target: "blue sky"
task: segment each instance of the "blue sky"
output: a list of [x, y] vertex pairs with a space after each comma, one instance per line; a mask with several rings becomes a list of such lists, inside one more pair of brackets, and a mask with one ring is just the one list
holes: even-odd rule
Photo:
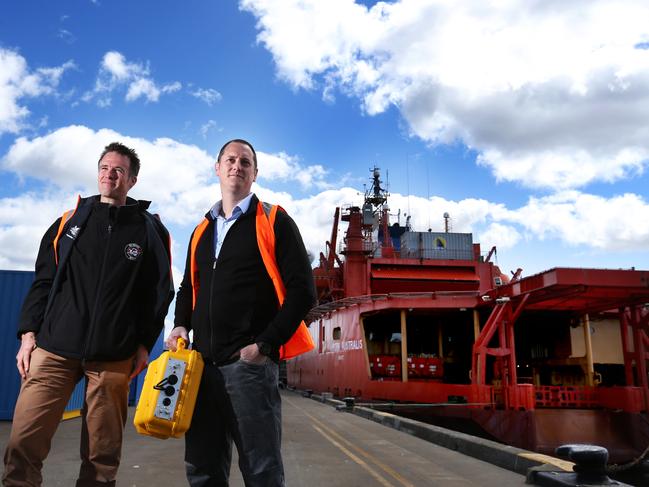
[[649, 216], [647, 164], [649, 149], [649, 6], [645, 1], [500, 2], [423, 0], [380, 3], [345, 0], [137, 1], [80, 0], [60, 2], [4, 1], [0, 7], [0, 269], [32, 269], [41, 235], [58, 215], [75, 203], [76, 194], [96, 193], [96, 159], [105, 144], [117, 139], [137, 149], [144, 165], [131, 196], [149, 200], [173, 233], [176, 276], [182, 271], [187, 240], [195, 222], [220, 195], [212, 161], [224, 140], [240, 137], [252, 141], [259, 154], [259, 177], [254, 189], [265, 200], [281, 203], [298, 222], [309, 250], [316, 256], [328, 238], [335, 205], [358, 203], [371, 166], [378, 165], [389, 182], [391, 212], [411, 213], [415, 230], [442, 229], [444, 212], [450, 212], [454, 231], [472, 232], [484, 252], [497, 245], [497, 260], [505, 274], [521, 266], [525, 276], [556, 266], [649, 269]]

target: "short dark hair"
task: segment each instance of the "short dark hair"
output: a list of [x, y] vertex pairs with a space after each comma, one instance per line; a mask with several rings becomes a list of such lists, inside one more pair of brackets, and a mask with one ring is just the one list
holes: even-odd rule
[[239, 143], [248, 146], [251, 150], [253, 154], [253, 159], [255, 170], [257, 167], [257, 158], [255, 150], [251, 143], [243, 139], [232, 139], [225, 143], [221, 148], [218, 154], [217, 158], [217, 162], [219, 162], [227, 146], [232, 143]]
[[99, 159], [98, 164], [99, 164], [105, 155], [110, 152], [116, 152], [128, 158], [130, 162], [130, 171], [131, 175], [136, 176], [138, 175], [140, 168], [140, 160], [135, 150], [128, 147], [118, 142], [112, 142], [105, 147]]

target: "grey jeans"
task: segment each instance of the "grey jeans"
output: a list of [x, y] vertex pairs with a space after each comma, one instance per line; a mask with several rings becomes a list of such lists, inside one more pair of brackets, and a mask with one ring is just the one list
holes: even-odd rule
[[284, 487], [284, 473], [281, 455], [281, 400], [278, 387], [278, 365], [268, 358], [264, 363], [256, 365], [240, 360], [224, 366], [205, 365], [191, 426], [185, 436], [186, 447], [185, 454], [186, 472], [190, 487], [215, 487], [228, 486], [233, 440], [237, 448], [240, 469], [247, 487]]

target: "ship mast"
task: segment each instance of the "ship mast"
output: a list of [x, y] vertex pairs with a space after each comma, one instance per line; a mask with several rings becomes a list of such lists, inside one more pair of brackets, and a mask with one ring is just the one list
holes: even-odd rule
[[389, 208], [387, 204], [387, 200], [389, 195], [388, 191], [381, 186], [382, 182], [380, 178], [380, 169], [376, 166], [371, 170], [372, 176], [372, 184], [369, 190], [366, 191], [362, 210], [363, 220], [363, 232], [365, 241], [371, 242], [373, 233], [379, 227], [383, 236], [381, 243], [381, 257], [393, 257], [394, 251], [389, 230]]

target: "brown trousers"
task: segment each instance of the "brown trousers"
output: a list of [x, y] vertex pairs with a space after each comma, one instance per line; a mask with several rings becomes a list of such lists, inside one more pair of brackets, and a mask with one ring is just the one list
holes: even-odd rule
[[22, 384], [15, 410], [11, 433], [4, 456], [5, 470], [2, 480], [4, 486], [40, 486], [42, 482], [41, 468], [51, 446], [51, 440], [61, 420], [65, 408], [77, 382], [85, 377], [87, 381], [84, 406], [82, 410], [82, 428], [80, 450], [82, 462], [76, 487], [97, 486], [114, 486], [120, 461], [123, 431], [126, 422], [129, 385], [129, 378], [133, 365], [133, 359], [110, 362], [83, 362], [79, 360], [65, 358], [38, 348], [32, 352], [29, 374]]

